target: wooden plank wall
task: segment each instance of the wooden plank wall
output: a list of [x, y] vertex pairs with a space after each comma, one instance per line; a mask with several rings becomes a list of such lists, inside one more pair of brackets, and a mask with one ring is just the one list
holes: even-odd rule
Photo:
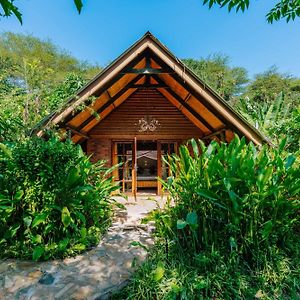
[[[124, 136], [139, 136], [141, 139], [141, 136], [150, 137], [155, 135], [155, 139], [161, 138], [162, 139], [170, 137], [174, 138], [174, 136], [183, 137], [187, 139], [191, 137], [200, 137], [204, 134], [173, 105], [163, 96], [159, 92], [154, 89], [139, 89], [109, 115], [98, 123], [88, 134], [93, 138], [108, 136], [112, 137], [117, 136], [119, 137]], [[146, 115], [148, 110], [148, 115], [158, 120], [160, 125], [156, 131], [139, 132], [138, 120]]]

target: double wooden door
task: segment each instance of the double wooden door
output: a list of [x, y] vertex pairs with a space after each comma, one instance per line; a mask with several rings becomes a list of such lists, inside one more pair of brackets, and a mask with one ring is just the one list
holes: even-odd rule
[[120, 191], [124, 193], [130, 193], [135, 195], [139, 192], [152, 192], [155, 190], [158, 195], [162, 195], [162, 184], [157, 180], [158, 176], [164, 180], [170, 175], [170, 171], [168, 165], [163, 157], [167, 159], [167, 156], [177, 152], [178, 142], [172, 141], [162, 141], [158, 140], [149, 142], [145, 141], [138, 141], [135, 137], [133, 140], [125, 141], [118, 141], [113, 143], [113, 155], [112, 160], [113, 164], [119, 164], [119, 167], [115, 171], [115, 179], [120, 183]]

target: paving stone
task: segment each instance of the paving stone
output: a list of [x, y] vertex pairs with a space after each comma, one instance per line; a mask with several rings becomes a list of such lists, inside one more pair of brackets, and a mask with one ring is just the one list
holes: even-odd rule
[[[133, 202], [126, 205], [128, 212], [121, 210], [117, 212], [113, 225], [102, 239], [99, 245], [86, 253], [75, 257], [45, 262], [20, 261], [16, 260], [0, 260], [0, 300], [43, 300], [66, 299], [83, 300], [108, 299], [112, 291], [117, 290], [126, 284], [135, 269], [147, 256], [147, 251], [140, 247], [135, 247], [131, 246], [132, 241], [136, 241], [140, 242], [148, 247], [154, 243], [150, 233], [154, 230], [154, 224], [149, 225], [139, 223], [145, 214], [156, 207], [151, 201], [141, 199], [137, 202]], [[124, 199], [120, 201], [124, 204]]]
[[41, 279], [37, 282], [44, 285], [51, 285], [54, 281], [55, 280], [54, 276], [50, 273], [46, 273], [40, 278]]
[[40, 270], [35, 270], [37, 271], [30, 272], [28, 275], [28, 277], [30, 277], [34, 279], [40, 278], [43, 274]]
[[14, 283], [13, 281], [10, 277], [6, 276], [5, 275], [4, 282], [4, 288], [7, 289], [11, 288], [12, 287]]
[[78, 288], [77, 288], [75, 292], [72, 295], [72, 299], [76, 300], [80, 300], [85, 299], [93, 292], [93, 288], [90, 286], [83, 286]]
[[1, 264], [0, 262], [0, 274], [6, 272], [7, 271], [9, 267], [7, 263], [6, 262], [2, 262]]

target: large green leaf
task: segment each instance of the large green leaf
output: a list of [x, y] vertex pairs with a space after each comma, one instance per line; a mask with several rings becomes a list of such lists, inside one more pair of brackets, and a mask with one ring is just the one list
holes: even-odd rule
[[82, 0], [74, 0], [75, 5], [77, 9], [78, 13], [82, 13], [81, 12], [83, 5]]
[[20, 228], [20, 224], [16, 223], [18, 224], [15, 224], [9, 228], [9, 234], [12, 239], [14, 236], [15, 236], [17, 232]]
[[67, 207], [65, 207], [62, 209], [61, 218], [62, 222], [64, 226], [64, 227], [68, 227], [71, 224], [72, 220], [70, 214], [70, 213]]
[[48, 215], [47, 213], [42, 213], [38, 215], [37, 215], [32, 222], [31, 227], [34, 228], [40, 224], [43, 223], [45, 223], [46, 219], [47, 219]]
[[290, 155], [290, 157], [289, 155], [286, 161], [285, 166], [285, 167], [287, 170], [293, 165], [296, 160], [296, 157], [294, 155]]
[[164, 263], [160, 261], [160, 263], [159, 261], [156, 268], [153, 272], [153, 279], [158, 282], [159, 281], [162, 279], [165, 273], [165, 270]]
[[33, 260], [36, 261], [41, 258], [41, 257], [43, 254], [45, 250], [46, 249], [42, 246], [38, 246], [34, 248], [32, 256]]
[[187, 224], [186, 221], [179, 219], [181, 220], [177, 220], [177, 229], [184, 229], [185, 228]]
[[188, 213], [186, 218], [186, 222], [189, 224], [187, 225], [194, 226], [198, 224], [198, 217], [196, 212], [194, 211], [189, 213]]

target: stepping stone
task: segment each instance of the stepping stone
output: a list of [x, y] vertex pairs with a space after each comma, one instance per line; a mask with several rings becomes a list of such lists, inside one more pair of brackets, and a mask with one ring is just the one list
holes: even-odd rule
[[41, 284], [46, 285], [50, 285], [54, 282], [55, 278], [51, 275], [53, 274], [47, 273], [45, 273], [40, 279], [38, 282]]

